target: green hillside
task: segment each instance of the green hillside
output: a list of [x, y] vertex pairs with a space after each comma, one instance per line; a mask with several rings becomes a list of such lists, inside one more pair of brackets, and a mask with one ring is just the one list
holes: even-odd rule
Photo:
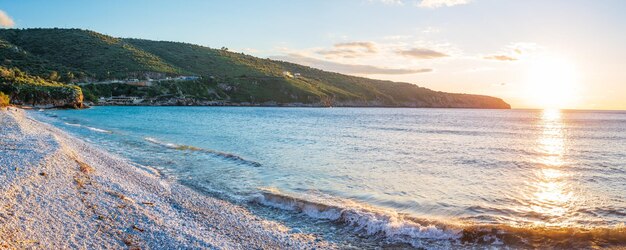
[[[22, 30], [11, 29], [0, 31], [0, 39], [4, 45], [0, 53], [5, 58], [13, 60], [12, 55], [21, 54], [20, 58], [15, 58], [16, 62], [2, 62], [6, 66], [14, 66], [35, 74], [45, 73], [45, 69], [61, 72], [72, 72], [76, 75], [81, 75], [85, 77], [93, 77], [100, 80], [125, 77], [149, 71], [178, 74], [179, 71], [159, 58], [134, 47], [120, 39], [104, 35], [91, 31], [75, 29], [30, 29]], [[5, 48], [11, 45], [15, 47], [7, 49]]]
[[83, 85], [86, 100], [94, 101], [100, 96], [132, 95], [150, 100], [150, 104], [200, 105], [213, 101], [220, 101], [224, 103], [272, 104], [281, 105], [298, 103], [314, 105], [356, 106], [460, 107], [473, 108], [511, 108], [501, 99], [484, 96], [437, 92], [411, 84], [369, 79], [324, 71], [291, 63], [259, 58], [247, 55], [185, 43], [116, 38], [86, 30], [72, 29], [0, 29], [0, 56], [5, 59], [0, 62], [3, 67], [18, 68], [25, 73], [55, 81], [72, 82], [93, 82], [116, 79], [162, 79], [184, 75], [200, 76], [196, 81], [165, 81], [155, 82], [149, 86], [131, 86], [123, 83]]

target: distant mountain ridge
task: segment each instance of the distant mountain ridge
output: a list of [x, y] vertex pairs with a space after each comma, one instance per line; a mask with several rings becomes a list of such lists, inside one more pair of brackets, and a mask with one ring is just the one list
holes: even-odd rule
[[[0, 66], [19, 69], [27, 74], [65, 83], [94, 82], [116, 79], [166, 79], [146, 86], [138, 86], [118, 83], [114, 84], [93, 84], [81, 85], [86, 100], [95, 101], [100, 97], [123, 95], [137, 96], [148, 100], [143, 104], [154, 105], [202, 105], [210, 103], [229, 104], [272, 105], [344, 106], [434, 107], [449, 108], [510, 108], [509, 104], [498, 98], [479, 95], [457, 94], [434, 91], [412, 84], [370, 79], [325, 71], [287, 62], [259, 58], [222, 49], [215, 49], [187, 43], [143, 40], [139, 39], [116, 38], [88, 30], [56, 29], [0, 29]], [[165, 80], [182, 75], [201, 77], [190, 81], [171, 81]]]

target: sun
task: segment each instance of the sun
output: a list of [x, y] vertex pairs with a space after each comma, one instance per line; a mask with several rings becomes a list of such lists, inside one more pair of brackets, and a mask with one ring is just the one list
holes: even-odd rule
[[529, 66], [526, 83], [526, 95], [531, 106], [542, 108], [555, 108], [560, 109], [574, 106], [577, 98], [577, 91], [579, 83], [579, 74], [575, 66], [571, 61], [556, 57], [543, 57], [533, 60]]

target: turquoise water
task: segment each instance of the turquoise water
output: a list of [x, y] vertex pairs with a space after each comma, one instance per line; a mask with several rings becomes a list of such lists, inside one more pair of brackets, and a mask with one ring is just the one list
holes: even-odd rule
[[147, 107], [96, 107], [86, 110], [56, 110], [32, 113], [38, 118], [141, 164], [156, 168], [166, 176], [214, 196], [245, 205], [289, 224], [316, 231], [329, 239], [341, 241], [344, 234], [353, 234], [349, 241], [375, 239], [374, 244], [403, 244], [416, 247], [448, 247], [472, 244], [499, 246], [554, 247], [624, 246], [626, 238], [626, 112], [594, 111], [340, 108]]

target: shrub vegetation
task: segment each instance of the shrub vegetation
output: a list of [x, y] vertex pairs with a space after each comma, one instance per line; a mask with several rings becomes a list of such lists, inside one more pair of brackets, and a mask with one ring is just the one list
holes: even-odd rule
[[2, 92], [0, 92], [0, 107], [4, 107], [9, 106], [10, 102], [9, 96], [5, 94]]

